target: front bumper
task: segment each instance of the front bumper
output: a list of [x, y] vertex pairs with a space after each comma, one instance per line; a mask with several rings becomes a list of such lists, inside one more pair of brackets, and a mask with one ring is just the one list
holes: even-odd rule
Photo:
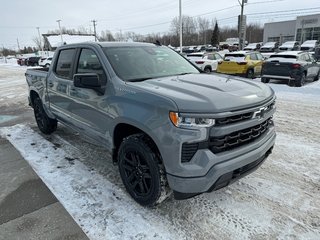
[[[253, 171], [258, 168], [271, 152], [275, 142], [276, 135], [274, 130], [269, 133], [267, 138], [262, 139], [263, 143], [257, 148], [253, 150], [241, 155], [234, 158], [223, 161], [213, 165], [206, 175], [198, 177], [183, 177], [167, 174], [167, 178], [170, 186], [173, 190], [176, 198], [181, 199], [187, 198], [204, 192], [208, 192], [222, 188]], [[209, 149], [207, 154], [211, 155]]]

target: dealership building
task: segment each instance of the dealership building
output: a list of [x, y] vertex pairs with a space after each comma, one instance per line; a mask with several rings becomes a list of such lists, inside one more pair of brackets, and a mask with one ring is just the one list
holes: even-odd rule
[[300, 16], [296, 18], [296, 20], [278, 22], [266, 23], [265, 22], [264, 26], [263, 43], [268, 42], [275, 41], [281, 43], [288, 41], [298, 41], [301, 43], [307, 40], [320, 40], [320, 14], [316, 14], [314, 15]]

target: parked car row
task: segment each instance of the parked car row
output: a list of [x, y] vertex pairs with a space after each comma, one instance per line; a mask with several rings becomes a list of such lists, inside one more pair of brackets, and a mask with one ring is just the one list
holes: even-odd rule
[[[241, 51], [226, 53], [223, 59], [214, 62], [217, 64], [216, 72], [225, 74], [242, 76], [248, 78], [254, 78], [261, 75], [261, 82], [268, 83], [271, 79], [280, 80], [285, 80], [289, 85], [299, 87], [303, 86], [306, 81], [317, 81], [320, 77], [320, 48], [316, 48], [315, 53], [303, 51], [288, 51], [275, 53], [271, 54], [270, 59], [265, 59], [261, 53], [257, 51]], [[210, 64], [204, 61], [199, 54], [188, 54], [188, 59], [198, 65], [203, 71], [205, 66]]]
[[52, 59], [52, 57], [42, 57], [32, 56], [34, 57], [22, 58], [18, 58], [17, 60], [17, 64], [21, 66], [25, 65], [28, 66], [36, 66], [49, 67], [51, 63]]
[[40, 58], [41, 57], [30, 57], [26, 58], [21, 58], [17, 59], [17, 64], [21, 66], [23, 65], [30, 66], [37, 66], [39, 65], [38, 62]]

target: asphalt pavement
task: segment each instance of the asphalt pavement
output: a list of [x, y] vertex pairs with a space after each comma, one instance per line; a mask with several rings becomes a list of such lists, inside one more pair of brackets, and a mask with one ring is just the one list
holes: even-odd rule
[[[80, 240], [89, 238], [85, 234], [34, 171], [13, 146], [5, 139], [0, 137], [0, 240], [19, 239], [41, 240], [46, 239], [61, 239], [70, 240], [75, 239]], [[8, 126], [23, 122], [32, 117], [32, 111], [25, 110], [21, 112], [16, 112], [9, 114], [2, 114], [6, 111], [1, 111], [0, 118], [0, 127]]]

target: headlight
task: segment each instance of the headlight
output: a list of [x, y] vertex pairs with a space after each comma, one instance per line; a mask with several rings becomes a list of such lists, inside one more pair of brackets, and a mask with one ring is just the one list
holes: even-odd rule
[[192, 117], [180, 116], [179, 113], [174, 112], [170, 112], [169, 115], [171, 121], [176, 127], [187, 128], [197, 128], [210, 127], [214, 125], [215, 123], [215, 119], [205, 118], [196, 117]]

